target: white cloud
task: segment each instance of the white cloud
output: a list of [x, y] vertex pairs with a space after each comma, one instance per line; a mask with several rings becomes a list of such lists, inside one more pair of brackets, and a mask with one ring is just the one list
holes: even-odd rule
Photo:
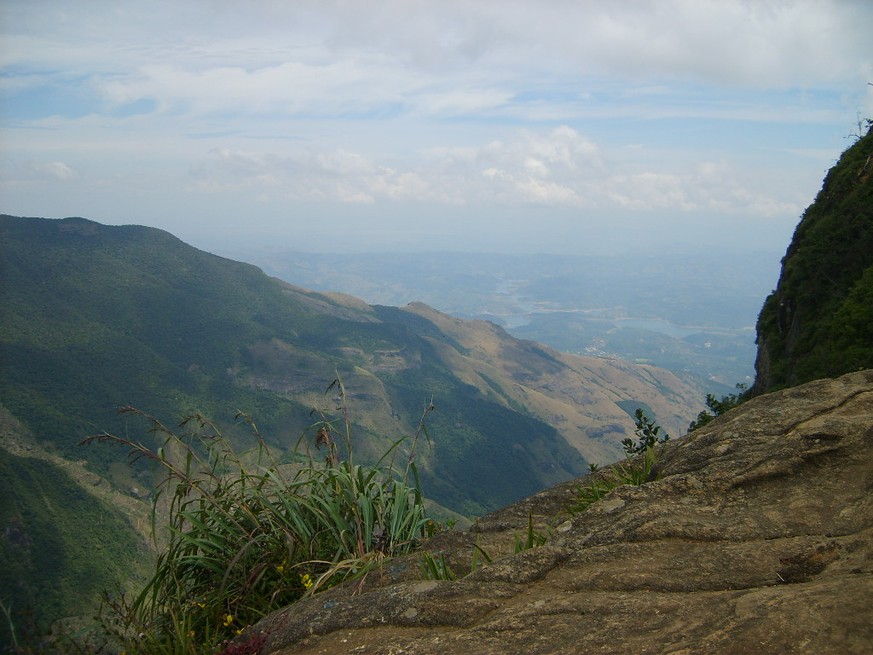
[[390, 166], [359, 153], [342, 150], [321, 151], [305, 150], [286, 155], [218, 149], [211, 152], [209, 160], [191, 172], [199, 191], [220, 192], [247, 190], [260, 198], [337, 201], [346, 203], [409, 202], [476, 206], [525, 204], [561, 208], [587, 208], [608, 212], [612, 210], [702, 212], [721, 214], [743, 213], [765, 217], [799, 214], [799, 205], [766, 189], [766, 181], [756, 187], [729, 163], [701, 161], [684, 168], [674, 162], [663, 162], [659, 169], [646, 168], [652, 164], [616, 158], [573, 129], [563, 126], [545, 132], [519, 131], [509, 140], [488, 142], [477, 148], [462, 147], [434, 149], [426, 159], [396, 162]]
[[374, 224], [392, 211], [401, 216], [413, 202], [419, 215], [475, 215], [477, 221], [497, 225], [509, 213], [596, 215], [607, 221], [620, 212], [654, 215], [795, 217], [814, 194], [823, 172], [843, 147], [858, 113], [873, 115], [873, 69], [868, 42], [873, 3], [847, 0], [700, 0], [626, 1], [508, 0], [351, 2], [344, 0], [150, 2], [8, 0], [0, 4], [0, 87], [9, 114], [0, 116], [0, 163], [7, 191], [19, 179], [31, 195], [6, 194], [11, 206], [71, 203], [79, 215], [110, 216], [126, 213], [131, 198], [151, 198], [161, 189], [157, 211], [214, 217], [259, 202], [259, 211], [294, 212], [304, 204], [314, 214], [364, 212]]
[[428, 200], [430, 193], [428, 183], [416, 173], [408, 171], [403, 172], [367, 159], [361, 155], [345, 151], [311, 152], [290, 156], [219, 149], [211, 152], [209, 161], [192, 170], [195, 190], [213, 193], [244, 190], [252, 191], [261, 199], [269, 198], [337, 201], [355, 204], [371, 204], [379, 200]]
[[24, 186], [31, 186], [49, 183], [69, 182], [79, 177], [78, 172], [64, 162], [58, 161], [41, 161], [32, 160], [28, 161], [16, 161], [0, 170], [0, 178], [5, 187]]
[[803, 208], [791, 199], [780, 197], [778, 189], [769, 189], [766, 180], [755, 185], [752, 180], [743, 179], [743, 173], [725, 162], [701, 162], [689, 170], [677, 171], [644, 172], [614, 175], [603, 181], [605, 192], [609, 199], [624, 208], [637, 211], [651, 211], [666, 210], [696, 213], [709, 216], [742, 215], [766, 218], [799, 216]]
[[482, 146], [473, 159], [483, 180], [487, 183], [480, 193], [485, 197], [491, 197], [504, 203], [523, 202], [550, 205], [567, 205], [576, 206], [589, 204], [592, 180], [602, 175], [603, 165], [597, 146], [572, 128], [562, 126], [545, 133], [521, 132], [511, 142], [495, 141]]
[[73, 179], [77, 176], [76, 172], [71, 168], [62, 162], [56, 161], [52, 161], [38, 168], [55, 179], [62, 181], [65, 181]]
[[682, 76], [710, 83], [724, 82], [757, 86], [790, 86], [855, 75], [864, 61], [853, 63], [844, 56], [849, 51], [860, 55], [864, 29], [854, 22], [871, 14], [860, 3], [786, 2], [725, 2], [717, 0], [674, 0], [663, 2], [629, 2], [579, 5], [577, 21], [567, 20], [557, 36], [558, 43], [575, 54], [575, 62], [599, 70], [606, 70], [637, 78]]
[[[616, 82], [612, 95], [633, 91], [637, 86], [669, 89], [682, 80], [712, 86], [791, 89], [822, 85], [861, 85], [873, 76], [868, 40], [873, 7], [865, 2], [672, 0], [660, 2], [525, 2], [520, 0], [434, 3], [422, 0], [372, 3], [319, 2], [220, 4], [210, 2], [129, 4], [48, 2], [29, 9], [30, 3], [8, 2], [2, 58], [4, 69], [53, 70], [59, 66], [87, 77], [103, 98], [119, 105], [147, 98], [160, 108], [200, 115], [215, 112], [339, 114], [398, 110], [437, 116], [490, 112], [563, 118], [586, 108], [585, 93], [600, 88], [603, 78]], [[537, 92], [544, 87], [573, 89], [580, 96], [573, 102], [522, 103], [514, 99], [518, 92]]]

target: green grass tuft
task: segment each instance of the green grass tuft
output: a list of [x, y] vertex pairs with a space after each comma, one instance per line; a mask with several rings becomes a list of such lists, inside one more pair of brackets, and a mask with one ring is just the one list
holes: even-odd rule
[[[238, 416], [250, 425], [257, 443], [250, 452], [237, 453], [214, 424], [198, 415], [185, 420], [182, 434], [129, 407], [124, 411], [145, 418], [163, 445], [154, 450], [127, 438], [104, 434], [85, 440], [120, 444], [130, 449], [132, 459], [149, 459], [163, 470], [164, 476], [154, 493], [154, 531], [156, 544], [165, 539], [152, 577], [137, 597], [108, 599], [102, 623], [129, 653], [209, 653], [245, 632], [264, 615], [306, 596], [372, 570], [387, 558], [412, 551], [427, 534], [431, 521], [426, 514], [414, 464], [409, 460], [401, 474], [387, 464], [367, 467], [353, 463], [348, 416], [343, 412], [346, 460], [339, 458], [333, 422], [324, 415], [311, 427], [317, 447], [326, 449], [325, 463], [309, 460], [303, 464], [279, 466], [251, 419]], [[162, 529], [155, 518], [166, 511], [169, 523]], [[432, 405], [422, 414], [422, 424]]]
[[605, 469], [601, 469], [585, 484], [579, 487], [576, 493], [576, 497], [567, 509], [573, 515], [583, 512], [616, 488], [627, 485], [638, 486], [657, 479], [656, 452], [653, 446], [647, 446], [643, 452], [632, 458], [628, 456], [624, 462], [619, 462]]

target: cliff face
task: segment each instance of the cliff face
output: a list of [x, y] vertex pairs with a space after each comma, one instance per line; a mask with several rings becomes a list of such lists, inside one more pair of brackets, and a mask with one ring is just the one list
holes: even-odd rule
[[[267, 637], [262, 653], [496, 653], [781, 653], [868, 653], [873, 642], [873, 454], [873, 370], [811, 383], [754, 399], [680, 440], [669, 442], [659, 450], [658, 479], [638, 487], [622, 486], [574, 517], [565, 512], [584, 479], [565, 483], [481, 519], [469, 532], [443, 532], [424, 546], [435, 557], [443, 557], [460, 576], [456, 581], [425, 580], [420, 573], [421, 554], [390, 562], [360, 581], [311, 597], [266, 618], [253, 629]], [[514, 543], [527, 535], [529, 516], [538, 531], [549, 534], [546, 544], [514, 554]], [[473, 561], [474, 545], [492, 555], [492, 562], [463, 577]]]
[[817, 379], [873, 367], [873, 212], [873, 132], [869, 132], [845, 151], [836, 165], [828, 172], [820, 192], [801, 219], [785, 256], [777, 288], [764, 303], [757, 326], [759, 346], [753, 395]]

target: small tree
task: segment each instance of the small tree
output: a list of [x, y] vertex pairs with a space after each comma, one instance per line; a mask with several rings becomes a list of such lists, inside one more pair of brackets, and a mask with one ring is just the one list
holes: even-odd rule
[[670, 437], [655, 421], [647, 416], [642, 408], [638, 408], [635, 413], [635, 420], [636, 426], [635, 433], [638, 439], [637, 444], [630, 438], [623, 439], [622, 444], [626, 454], [629, 456], [644, 452], [658, 444], [668, 441]]

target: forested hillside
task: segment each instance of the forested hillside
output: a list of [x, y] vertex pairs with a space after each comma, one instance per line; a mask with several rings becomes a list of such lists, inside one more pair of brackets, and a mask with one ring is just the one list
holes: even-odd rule
[[873, 367], [873, 133], [869, 130], [843, 153], [836, 165], [829, 171], [815, 200], [804, 213], [785, 255], [777, 290], [767, 298], [758, 321], [758, 351], [754, 392], [761, 393], [821, 378]]

